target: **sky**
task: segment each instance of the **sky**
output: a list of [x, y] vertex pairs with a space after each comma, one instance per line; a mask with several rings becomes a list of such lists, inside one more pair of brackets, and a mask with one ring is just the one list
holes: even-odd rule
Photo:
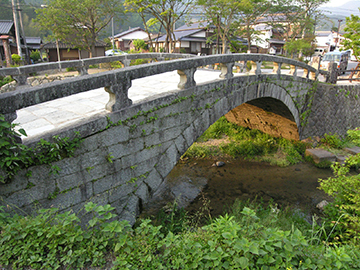
[[329, 3], [328, 3], [322, 6], [324, 6], [324, 7], [328, 6], [335, 7], [340, 6], [350, 1], [351, 0], [330, 0]]

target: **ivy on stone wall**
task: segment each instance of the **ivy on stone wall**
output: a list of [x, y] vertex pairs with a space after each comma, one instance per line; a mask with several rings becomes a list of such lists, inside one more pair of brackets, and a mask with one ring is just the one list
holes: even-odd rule
[[[16, 124], [6, 122], [4, 116], [0, 114], [0, 183], [5, 183], [10, 181], [21, 169], [25, 169], [31, 166], [46, 164], [51, 166], [50, 173], [57, 173], [60, 169], [55, 165], [51, 164], [64, 158], [73, 156], [74, 152], [79, 146], [83, 139], [77, 134], [74, 139], [70, 140], [68, 137], [62, 138], [58, 136], [53, 136], [53, 142], [49, 142], [45, 140], [41, 139], [39, 143], [33, 149], [18, 142], [21, 135], [27, 136], [24, 129], [15, 130]], [[31, 170], [26, 174], [31, 176]]]

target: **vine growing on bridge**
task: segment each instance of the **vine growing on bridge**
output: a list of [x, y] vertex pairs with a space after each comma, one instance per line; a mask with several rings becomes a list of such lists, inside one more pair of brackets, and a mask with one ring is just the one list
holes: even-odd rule
[[[73, 156], [74, 152], [79, 146], [83, 139], [82, 140], [77, 132], [75, 138], [71, 140], [67, 137], [63, 138], [56, 136], [53, 137], [53, 142], [49, 142], [45, 140], [41, 139], [34, 149], [22, 144], [18, 142], [21, 135], [27, 136], [25, 130], [21, 129], [18, 131], [15, 130], [16, 124], [6, 122], [4, 116], [0, 114], [0, 183], [5, 183], [10, 181], [21, 169], [25, 169], [31, 166], [46, 164], [51, 166], [51, 172], [57, 173], [59, 169], [56, 165], [51, 164], [64, 158]], [[31, 171], [26, 174], [31, 176]]]

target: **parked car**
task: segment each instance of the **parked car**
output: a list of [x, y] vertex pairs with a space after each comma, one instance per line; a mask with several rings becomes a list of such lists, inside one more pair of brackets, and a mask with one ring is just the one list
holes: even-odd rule
[[105, 50], [105, 55], [107, 56], [122, 55], [128, 54], [118, 49], [111, 49], [106, 51]]
[[320, 68], [324, 70], [328, 70], [329, 64], [329, 63], [333, 62], [337, 63], [337, 67], [339, 70], [339, 74], [344, 74], [347, 69], [350, 52], [348, 51], [333, 51], [325, 54], [323, 58], [321, 59], [321, 63]]
[[322, 55], [321, 56], [325, 54], [325, 49], [323, 48], [316, 48], [313, 55], [316, 56]]

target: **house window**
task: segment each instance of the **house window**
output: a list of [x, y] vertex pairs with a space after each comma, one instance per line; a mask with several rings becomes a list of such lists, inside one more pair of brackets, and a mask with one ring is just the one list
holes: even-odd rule
[[197, 53], [201, 52], [201, 43], [195, 42], [191, 42], [191, 53]]

